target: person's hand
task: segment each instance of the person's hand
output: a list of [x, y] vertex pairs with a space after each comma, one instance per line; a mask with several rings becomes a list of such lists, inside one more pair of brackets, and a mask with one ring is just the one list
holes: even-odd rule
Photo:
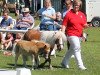
[[87, 24], [88, 23], [84, 24], [85, 27], [88, 28], [86, 27], [91, 27], [93, 25], [91, 23]]
[[49, 17], [49, 14], [44, 14], [45, 17]]
[[9, 26], [5, 29], [9, 30], [13, 28], [12, 26]]
[[92, 27], [92, 23], [88, 23], [90, 24], [87, 26]]
[[6, 40], [2, 40], [2, 44], [5, 44], [6, 42]]
[[16, 24], [16, 27], [20, 27], [19, 23], [17, 26]]
[[22, 21], [25, 22], [27, 20], [24, 18], [22, 18]]
[[54, 21], [54, 24], [57, 25], [58, 25], [58, 23]]
[[25, 22], [29, 22], [30, 20], [26, 18], [23, 18], [22, 21]]

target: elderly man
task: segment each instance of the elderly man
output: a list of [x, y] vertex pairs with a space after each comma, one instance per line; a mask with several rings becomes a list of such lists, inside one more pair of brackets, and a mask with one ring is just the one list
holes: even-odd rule
[[29, 8], [23, 8], [22, 11], [23, 14], [19, 16], [19, 18], [17, 22], [16, 27], [18, 30], [27, 30], [28, 28], [32, 28], [31, 27], [34, 23], [34, 19], [29, 13]]

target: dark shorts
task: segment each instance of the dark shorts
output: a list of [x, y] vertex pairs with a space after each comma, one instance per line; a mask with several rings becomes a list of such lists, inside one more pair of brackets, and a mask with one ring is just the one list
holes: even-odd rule
[[56, 30], [56, 26], [52, 24], [40, 24], [40, 30], [44, 30], [51, 31], [55, 31]]
[[27, 28], [25, 27], [20, 27], [22, 28], [18, 27], [14, 27], [15, 30], [27, 30]]

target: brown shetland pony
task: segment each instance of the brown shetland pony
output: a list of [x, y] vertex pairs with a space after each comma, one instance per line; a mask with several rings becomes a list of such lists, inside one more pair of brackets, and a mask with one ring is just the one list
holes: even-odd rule
[[34, 39], [36, 40], [40, 40], [41, 36], [41, 32], [37, 30], [35, 30], [29, 29], [25, 34], [23, 39], [26, 40], [30, 41]]
[[[27, 56], [31, 56], [32, 58], [33, 65], [32, 66], [32, 70], [34, 68], [38, 68], [39, 64], [39, 58], [38, 57], [39, 53], [43, 53], [45, 57], [45, 59], [48, 59], [49, 54], [50, 50], [50, 45], [49, 44], [42, 41], [33, 40], [29, 41], [28, 41], [23, 40], [19, 41], [16, 45], [14, 49], [15, 51], [15, 68], [17, 64], [17, 62], [19, 55], [22, 55], [23, 60], [23, 64], [25, 68], [26, 66], [26, 62], [27, 58], [26, 60]], [[35, 66], [34, 63], [34, 59], [35, 61]]]
[[23, 38], [24, 40], [28, 40], [29, 41], [34, 39], [37, 40], [41, 40], [47, 42], [49, 45], [50, 43], [51, 48], [50, 49], [49, 58], [45, 60], [46, 61], [39, 66], [42, 67], [46, 64], [45, 63], [49, 62], [49, 68], [52, 68], [51, 61], [51, 57], [50, 59], [51, 53], [56, 43], [57, 47], [57, 50], [59, 50], [63, 49], [63, 44], [61, 40], [64, 39], [62, 40], [66, 41], [66, 37], [65, 34], [64, 34], [60, 31], [42, 31], [34, 30], [30, 29], [32, 30], [28, 30], [25, 34]]

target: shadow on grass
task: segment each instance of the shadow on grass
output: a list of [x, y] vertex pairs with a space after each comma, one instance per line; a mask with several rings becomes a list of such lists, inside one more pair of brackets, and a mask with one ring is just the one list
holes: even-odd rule
[[[9, 67], [5, 67], [11, 69], [16, 67], [14, 66], [15, 64], [8, 63], [7, 65], [9, 65]], [[25, 67], [21, 64], [17, 64], [16, 68], [20, 68]], [[32, 66], [31, 65], [27, 65], [27, 68], [31, 68]]]

